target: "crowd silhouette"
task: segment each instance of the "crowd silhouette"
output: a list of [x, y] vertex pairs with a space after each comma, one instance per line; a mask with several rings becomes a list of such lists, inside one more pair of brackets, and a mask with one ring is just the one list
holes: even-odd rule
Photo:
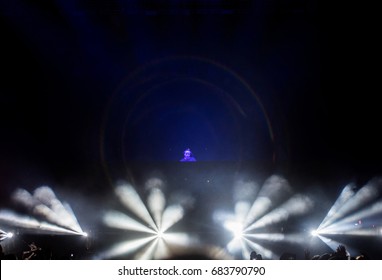
[[[279, 260], [369, 260], [368, 254], [364, 252], [352, 256], [347, 250], [345, 245], [338, 245], [338, 247], [333, 251], [326, 252], [322, 254], [312, 254], [310, 250], [306, 249], [303, 254], [303, 258], [298, 258], [298, 252], [284, 252], [279, 256]], [[66, 256], [62, 254], [57, 258], [51, 254], [48, 256], [44, 254], [44, 250], [35, 244], [35, 242], [31, 242], [28, 246], [28, 250], [20, 252], [10, 252], [6, 254], [4, 251], [3, 247], [0, 243], [0, 256], [1, 260], [27, 260], [50, 259], [73, 259], [73, 253]], [[191, 248], [179, 251], [175, 253], [167, 259], [187, 259], [191, 260], [214, 259], [218, 260], [221, 259], [231, 259], [228, 254], [220, 252], [219, 254], [212, 254], [211, 251], [206, 248]], [[250, 253], [249, 260], [264, 260], [263, 255], [253, 250]]]

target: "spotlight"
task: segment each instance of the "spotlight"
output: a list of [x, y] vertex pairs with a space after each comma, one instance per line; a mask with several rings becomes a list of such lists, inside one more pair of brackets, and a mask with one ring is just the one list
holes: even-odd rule
[[5, 239], [11, 238], [15, 235], [11, 232], [7, 232], [0, 230], [0, 241], [4, 240]]
[[184, 208], [180, 205], [167, 205], [164, 193], [159, 188], [151, 188], [146, 205], [138, 194], [134, 187], [128, 184], [117, 186], [115, 193], [127, 210], [128, 210], [137, 216], [133, 218], [128, 215], [119, 211], [110, 210], [104, 215], [103, 220], [108, 227], [130, 231], [136, 231], [150, 234], [150, 236], [133, 240], [129, 240], [116, 244], [111, 248], [101, 253], [98, 258], [104, 258], [108, 259], [130, 254], [135, 254], [134, 258], [141, 259], [162, 259], [170, 256], [170, 246], [188, 245], [194, 242], [187, 234], [169, 233], [166, 231], [182, 219], [184, 215]]
[[159, 239], [164, 238], [164, 232], [160, 230], [157, 232], [157, 238], [161, 238]]
[[319, 234], [320, 233], [316, 230], [311, 230], [310, 234], [313, 236], [318, 236]]
[[236, 238], [241, 238], [243, 235], [243, 226], [241, 222], [235, 221], [227, 221], [224, 223], [224, 227], [233, 233], [235, 239]]
[[43, 234], [66, 234], [75, 235], [83, 233], [81, 227], [73, 211], [68, 203], [60, 201], [56, 196], [53, 190], [47, 186], [41, 186], [34, 190], [33, 194], [24, 189], [17, 189], [12, 195], [12, 199], [13, 201], [27, 210], [29, 215], [22, 215], [9, 209], [0, 209], [0, 223], [9, 224], [15, 227], [21, 227], [28, 230]]
[[243, 257], [249, 256], [250, 252], [254, 250], [267, 259], [273, 259], [277, 257], [275, 253], [256, 242], [262, 241], [271, 242], [285, 242], [293, 244], [299, 244], [304, 237], [300, 234], [285, 234], [283, 228], [281, 233], [263, 233], [263, 231], [282, 222], [286, 222], [291, 216], [299, 216], [308, 213], [312, 208], [314, 204], [310, 198], [301, 194], [294, 194], [288, 182], [283, 178], [275, 175], [268, 178], [258, 192], [252, 205], [247, 201], [248, 197], [242, 197], [243, 201], [238, 200], [235, 204], [235, 212], [231, 215], [226, 215], [216, 216], [216, 218], [224, 221], [223, 226], [233, 234], [233, 238], [228, 242], [227, 247], [228, 251], [235, 254], [240, 250]]
[[382, 235], [382, 233], [374, 228], [374, 226], [370, 227], [367, 225], [371, 222], [374, 222], [372, 217], [380, 217], [382, 213], [382, 200], [379, 199], [380, 191], [380, 185], [378, 181], [374, 181], [372, 180], [357, 191], [349, 185], [345, 187], [317, 229], [319, 233], [317, 237], [334, 251], [340, 245], [346, 245], [347, 248], [354, 253], [356, 253], [356, 248], [351, 248], [350, 244], [344, 244], [343, 236], [355, 238], [359, 236], [366, 237], [373, 237]]

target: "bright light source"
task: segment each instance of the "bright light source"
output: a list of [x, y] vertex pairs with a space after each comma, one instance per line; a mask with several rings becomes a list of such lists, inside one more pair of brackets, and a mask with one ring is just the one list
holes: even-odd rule
[[313, 201], [309, 197], [302, 195], [297, 194], [288, 199], [288, 200], [278, 207], [265, 214], [264, 216], [255, 221], [250, 225], [246, 228], [246, 232], [254, 229], [263, 228], [272, 224], [275, 224], [286, 220], [290, 217], [304, 214], [311, 210], [313, 206]]
[[276, 254], [270, 250], [258, 244], [254, 240], [277, 242], [285, 242], [293, 244], [300, 244], [304, 238], [298, 234], [286, 234], [277, 232], [275, 233], [269, 232], [265, 233], [262, 231], [268, 227], [287, 220], [291, 217], [306, 214], [313, 208], [313, 201], [308, 197], [304, 195], [296, 194], [292, 196], [292, 191], [290, 185], [284, 178], [274, 175], [267, 179], [253, 202], [252, 206], [246, 201], [236, 201], [234, 214], [229, 217], [228, 215], [221, 215], [220, 219], [223, 219], [225, 228], [233, 233], [234, 237], [226, 246], [229, 252], [236, 254], [240, 250], [243, 257], [249, 258], [250, 252], [254, 250], [261, 254], [266, 258], [275, 258]]
[[132, 218], [126, 214], [118, 211], [109, 211], [104, 214], [103, 219], [104, 224], [108, 226], [116, 229], [120, 229], [124, 230], [142, 232], [147, 233], [156, 234], [156, 231], [154, 230], [144, 223], [143, 223]]
[[1, 241], [8, 238], [11, 238], [15, 235], [11, 232], [6, 232], [2, 230], [0, 230], [0, 241]]
[[0, 222], [19, 227], [37, 233], [46, 234], [50, 234], [54, 233], [59, 234], [70, 234], [77, 235], [83, 232], [79, 223], [70, 205], [57, 199], [52, 189], [46, 186], [42, 186], [34, 190], [33, 195], [24, 189], [18, 189], [12, 194], [12, 198], [19, 206], [23, 206], [30, 214], [30, 216], [22, 215], [7, 209], [0, 210]]
[[[379, 217], [382, 213], [382, 201], [378, 199], [380, 192], [380, 185], [379, 181], [372, 180], [356, 192], [354, 190], [354, 186], [350, 185], [345, 187], [318, 228], [319, 233], [318, 237], [325, 243], [334, 250], [335, 250], [340, 240], [341, 236], [379, 236], [382, 232], [377, 232], [373, 225], [372, 227], [368, 226], [368, 221], [374, 221], [374, 217]], [[348, 246], [351, 244], [345, 244], [350, 253], [351, 249], [355, 252], [358, 251]]]
[[264, 233], [246, 233], [245, 236], [246, 239], [257, 240], [261, 241], [282, 242], [286, 242], [292, 244], [300, 244], [302, 240], [306, 237], [305, 234], [299, 233], [290, 233], [286, 234], [280, 233], [273, 233], [268, 232]]
[[234, 238], [241, 238], [243, 235], [243, 226], [241, 222], [237, 221], [228, 221], [224, 222], [224, 227], [228, 230], [232, 232], [234, 236]]
[[291, 188], [288, 182], [282, 177], [275, 175], [273, 175], [267, 179], [262, 186], [246, 217], [244, 224], [245, 228], [246, 227], [251, 224], [270, 211], [276, 205], [281, 201], [290, 196], [291, 192]]
[[319, 234], [317, 230], [313, 230], [309, 233], [313, 236], [318, 236]]
[[164, 232], [160, 230], [157, 232], [157, 237], [159, 238], [163, 238], [164, 236]]
[[183, 218], [184, 210], [181, 205], [170, 205], [166, 207], [166, 199], [163, 192], [157, 188], [152, 188], [149, 193], [146, 206], [141, 198], [133, 187], [128, 184], [117, 187], [115, 193], [127, 210], [130, 210], [136, 217], [132, 218], [127, 214], [117, 211], [108, 211], [103, 217], [103, 221], [108, 227], [130, 231], [135, 231], [147, 233], [151, 236], [124, 242], [117, 244], [110, 249], [99, 255], [99, 258], [104, 258], [111, 259], [118, 256], [134, 254], [134, 259], [158, 259], [167, 257], [171, 254], [170, 245], [182, 246], [188, 246], [193, 241], [187, 234], [167, 233], [167, 230]]
[[148, 207], [150, 211], [153, 215], [156, 225], [160, 228], [162, 224], [162, 214], [164, 210], [166, 204], [166, 200], [164, 195], [162, 191], [160, 189], [156, 188], [152, 188], [148, 197], [147, 202]]
[[150, 214], [148, 209], [135, 189], [129, 184], [123, 184], [116, 187], [115, 192], [117, 196], [125, 207], [133, 213], [152, 228], [157, 230], [157, 226], [154, 221]]

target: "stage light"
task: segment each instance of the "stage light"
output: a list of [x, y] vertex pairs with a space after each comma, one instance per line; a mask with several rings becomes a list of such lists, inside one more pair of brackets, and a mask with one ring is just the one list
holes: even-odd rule
[[[364, 207], [373, 203], [373, 201], [377, 198], [379, 194], [377, 182], [371, 181], [356, 192], [354, 190], [355, 186], [350, 184], [345, 187], [336, 201], [322, 222], [319, 228], [326, 228], [331, 225], [335, 224], [337, 221], [341, 220], [350, 214], [358, 211]], [[355, 221], [357, 221], [361, 218], [355, 218]]]
[[305, 196], [301, 195], [295, 195], [289, 199], [284, 203], [282, 205], [271, 211], [250, 225], [244, 230], [249, 231], [256, 229], [262, 228], [269, 225], [278, 223], [286, 220], [291, 216], [301, 215], [307, 213], [313, 206], [313, 201], [309, 198]]
[[157, 231], [142, 223], [132, 218], [124, 213], [117, 211], [107, 211], [103, 216], [103, 221], [106, 226], [114, 228], [131, 231], [135, 231], [139, 232], [155, 234]]
[[224, 223], [224, 227], [233, 233], [235, 239], [236, 238], [241, 238], [243, 235], [243, 226], [241, 222], [237, 221], [227, 221]]
[[9, 239], [13, 237], [15, 235], [11, 232], [6, 232], [2, 230], [0, 230], [0, 241], [7, 239]]
[[319, 234], [320, 233], [316, 230], [313, 230], [309, 233], [313, 236], [318, 236]]
[[150, 236], [152, 237], [141, 238], [133, 240], [130, 240], [118, 243], [114, 245], [109, 249], [99, 254], [96, 258], [97, 259], [110, 259], [135, 252], [151, 242], [157, 238], [156, 236]]
[[12, 211], [8, 210], [0, 210], [0, 221], [6, 224], [21, 228], [26, 232], [31, 232], [39, 234], [51, 234], [74, 235], [80, 235], [82, 232], [78, 232], [56, 225], [52, 224], [42, 221], [40, 221], [32, 217], [20, 215]]
[[163, 210], [162, 217], [162, 222], [161, 231], [165, 232], [166, 231], [175, 224], [183, 218], [184, 214], [184, 210], [182, 206], [180, 205], [171, 205], [167, 207]]
[[[321, 223], [317, 230], [317, 235], [322, 241], [335, 250], [339, 243], [334, 240], [338, 239], [342, 236], [367, 236], [371, 237], [380, 235], [374, 224], [381, 221], [382, 209], [382, 202], [379, 198], [380, 181], [376, 180], [372, 180], [356, 192], [354, 185], [347, 185], [343, 190], [338, 198], [331, 208], [326, 216]], [[350, 251], [357, 253], [357, 251], [353, 249], [346, 243], [346, 248]]]
[[160, 229], [162, 222], [162, 214], [164, 210], [166, 202], [163, 192], [160, 189], [156, 188], [152, 188], [147, 200], [148, 207], [153, 215], [156, 224]]
[[307, 196], [296, 194], [292, 196], [291, 188], [286, 180], [279, 176], [274, 175], [265, 181], [253, 203], [252, 206], [246, 201], [237, 201], [235, 204], [235, 210], [233, 214], [214, 213], [214, 218], [218, 221], [223, 221], [223, 227], [233, 233], [233, 238], [228, 242], [227, 247], [228, 251], [234, 254], [240, 250], [242, 255], [245, 258], [249, 257], [250, 252], [254, 250], [260, 253], [266, 258], [274, 258], [276, 254], [272, 251], [259, 244], [260, 241], [274, 242], [287, 242], [293, 244], [300, 244], [304, 238], [302, 234], [285, 233], [274, 233], [270, 232], [264, 233], [258, 232], [261, 230], [287, 220], [291, 217], [306, 214], [313, 208], [313, 201]]
[[115, 190], [116, 195], [120, 200], [123, 205], [152, 228], [158, 230], [157, 226], [151, 216], [147, 208], [137, 192], [130, 184], [125, 183], [118, 186]]
[[15, 227], [19, 227], [26, 231], [42, 234], [64, 234], [83, 235], [83, 231], [74, 213], [69, 204], [60, 201], [50, 187], [44, 186], [35, 189], [33, 195], [24, 189], [18, 189], [12, 194], [12, 198], [19, 206], [23, 206], [31, 215], [21, 215], [11, 210], [5, 209], [0, 210], [0, 221]]
[[286, 234], [282, 233], [276, 233], [268, 232], [266, 233], [246, 233], [245, 232], [244, 237], [248, 239], [260, 241], [281, 242], [286, 242], [292, 244], [300, 244], [303, 239], [304, 241], [305, 235], [306, 234], [298, 233], [290, 233]]
[[158, 238], [163, 238], [164, 236], [164, 232], [160, 230], [156, 233]]
[[[151, 235], [151, 236], [138, 239], [134, 241], [128, 241], [117, 244], [110, 249], [100, 254], [100, 258], [112, 259], [122, 255], [125, 256], [134, 254], [133, 259], [153, 259], [164, 258], [170, 254], [170, 245], [180, 245], [187, 246], [196, 241], [192, 239], [187, 234], [167, 232], [171, 227], [182, 219], [184, 215], [184, 210], [182, 206], [178, 204], [170, 205], [166, 206], [166, 199], [162, 191], [158, 188], [154, 187], [150, 188], [147, 201], [147, 207], [133, 187], [128, 184], [124, 184], [117, 187], [115, 192], [122, 203], [127, 209], [138, 217], [138, 220], [131, 217], [127, 214], [117, 211], [107, 211], [103, 217], [104, 224], [110, 227], [130, 231], [137, 231]], [[150, 182], [155, 182], [151, 179]], [[157, 186], [159, 184], [155, 181]]]
[[291, 188], [287, 180], [280, 176], [272, 175], [264, 183], [259, 192], [248, 213], [244, 222], [245, 227], [261, 217], [266, 213], [270, 211], [276, 205], [287, 198], [291, 196]]

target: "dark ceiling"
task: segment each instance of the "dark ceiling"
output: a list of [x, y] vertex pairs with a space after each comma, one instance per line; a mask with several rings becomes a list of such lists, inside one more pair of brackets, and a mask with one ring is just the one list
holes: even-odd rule
[[2, 1], [0, 15], [2, 36], [1, 57], [0, 160], [1, 188], [8, 191], [15, 187], [48, 184], [69, 185], [73, 182], [92, 188], [107, 181], [106, 169], [122, 168], [139, 163], [174, 163], [181, 159], [184, 148], [191, 148], [199, 162], [254, 162], [267, 165], [267, 173], [280, 172], [288, 176], [317, 178], [328, 175], [345, 180], [366, 180], [380, 173], [380, 121], [374, 57], [376, 51], [372, 12], [368, 7], [334, 6], [312, 0], [272, 1], [87, 1], [58, 0], [50, 1]]

